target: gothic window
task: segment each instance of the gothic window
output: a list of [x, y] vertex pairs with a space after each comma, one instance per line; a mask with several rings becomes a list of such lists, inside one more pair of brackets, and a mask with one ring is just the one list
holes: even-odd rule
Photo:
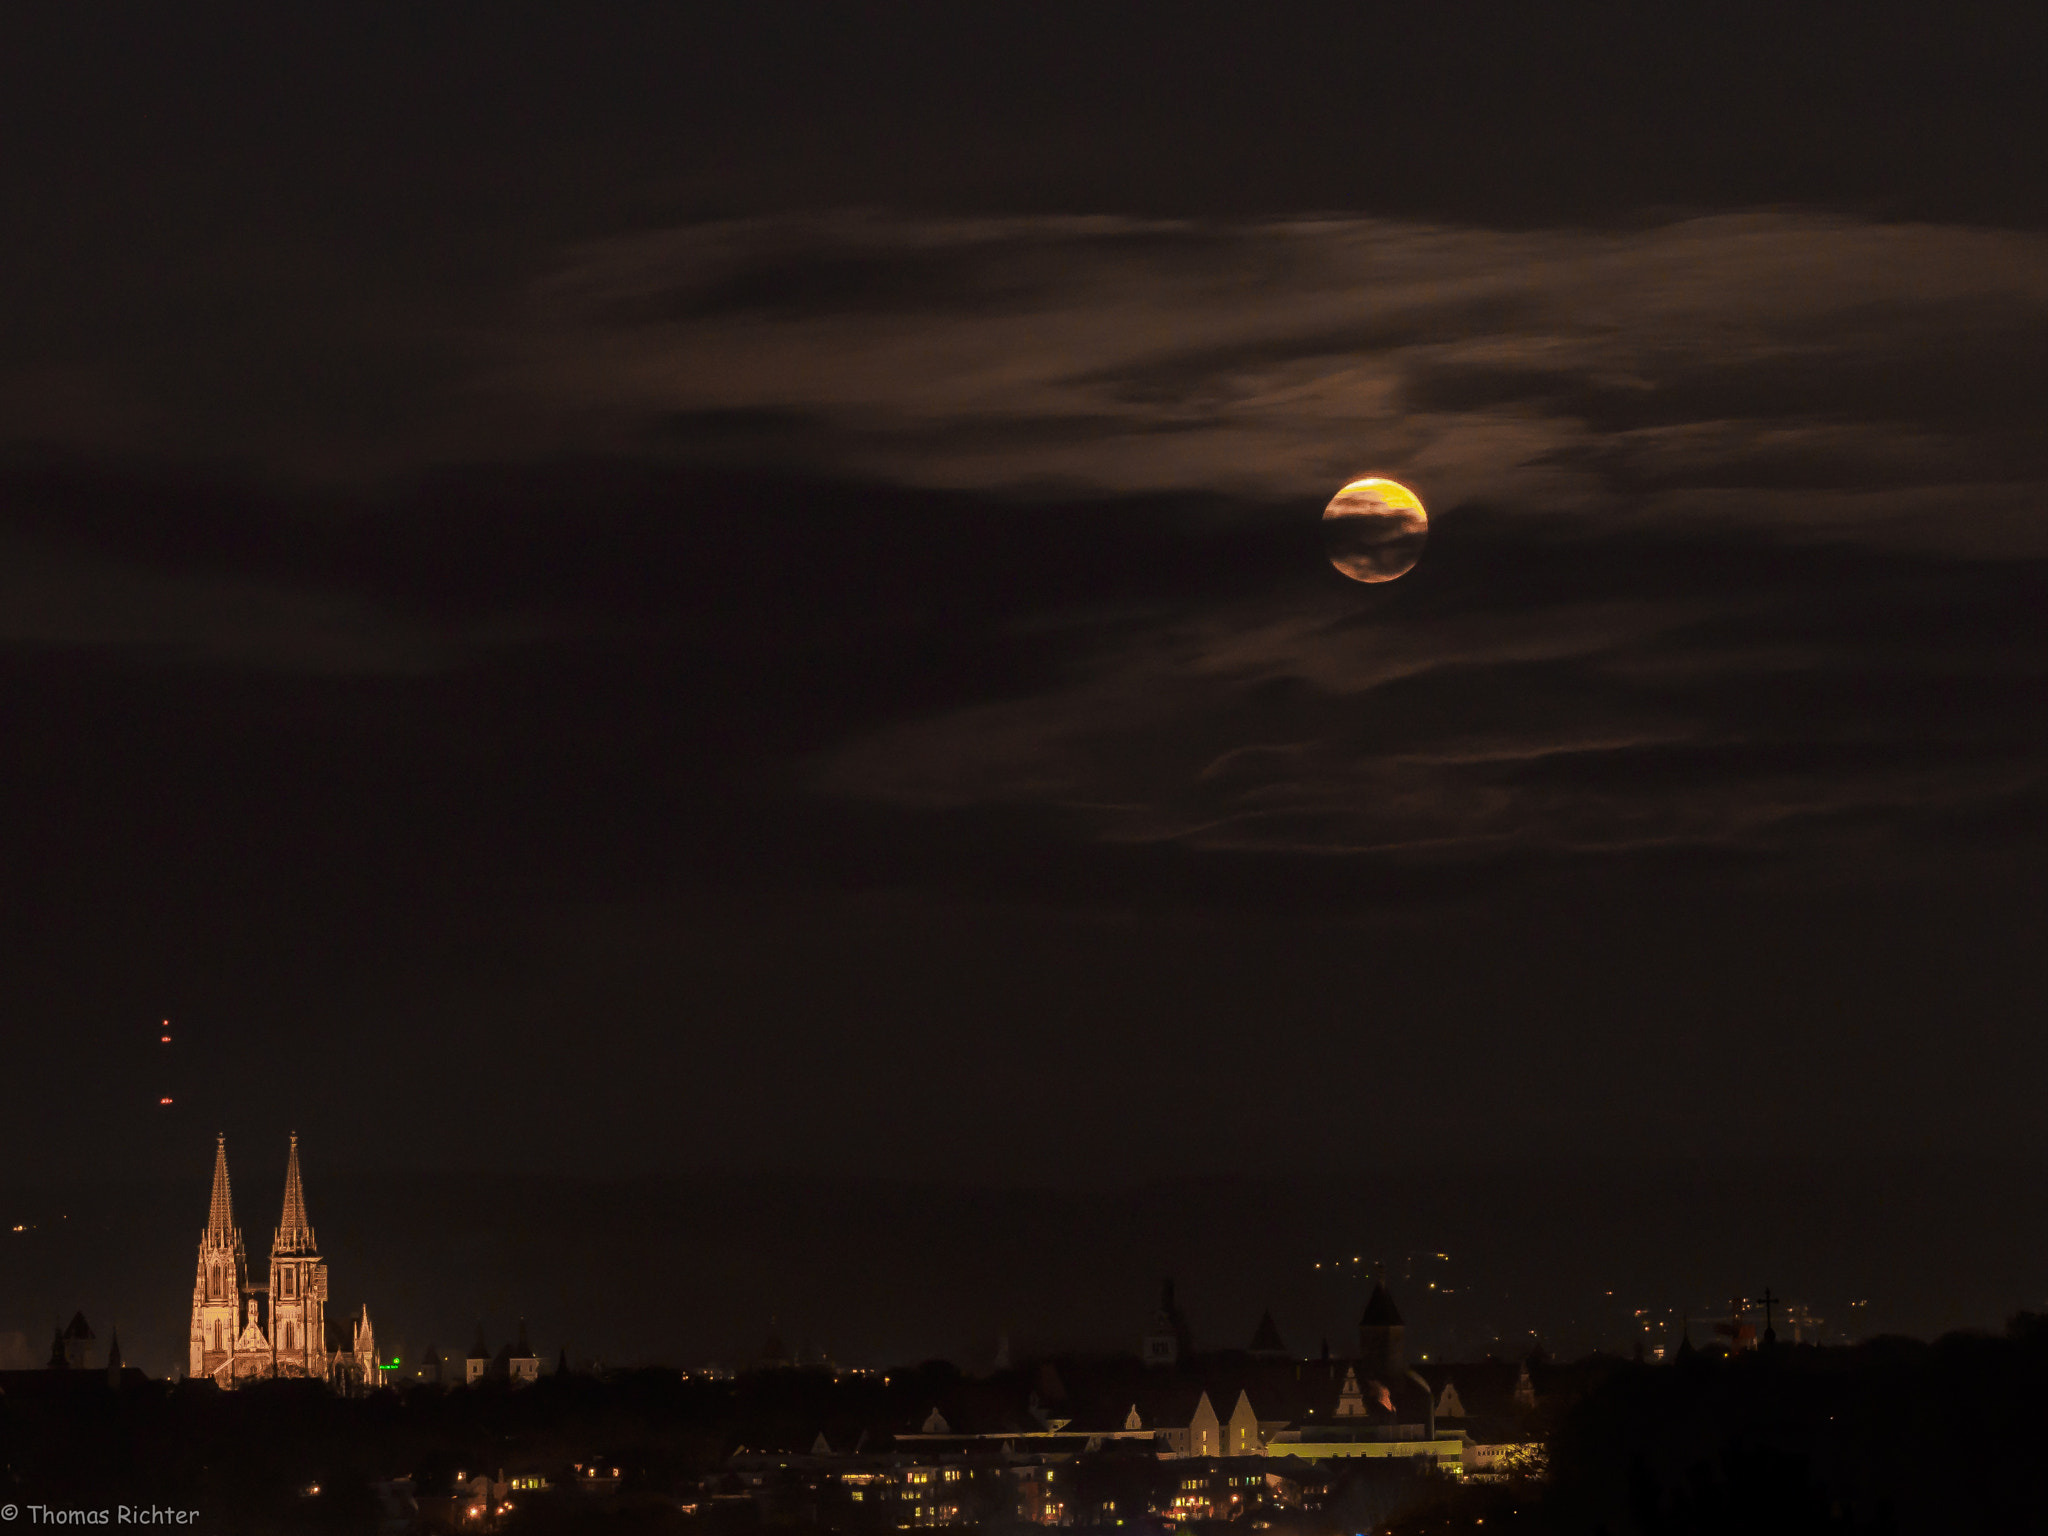
[[[222, 1324], [216, 1320], [213, 1325], [213, 1348], [217, 1353], [223, 1349], [222, 1339]], [[216, 1280], [218, 1275], [216, 1270]]]
[[219, 1265], [214, 1265], [211, 1270], [210, 1295], [216, 1299], [220, 1297], [222, 1289], [222, 1273]]
[[284, 1331], [285, 1336], [284, 1341], [285, 1348], [289, 1350], [295, 1346], [294, 1331], [294, 1324], [286, 1323]]
[[288, 1298], [293, 1294], [293, 1271], [287, 1267], [282, 1273], [282, 1294]]

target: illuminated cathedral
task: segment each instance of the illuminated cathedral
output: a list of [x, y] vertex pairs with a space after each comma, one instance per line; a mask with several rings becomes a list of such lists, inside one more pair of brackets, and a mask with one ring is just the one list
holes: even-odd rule
[[291, 1139], [281, 1220], [274, 1233], [266, 1280], [259, 1285], [251, 1275], [240, 1230], [235, 1224], [223, 1135], [218, 1139], [209, 1218], [199, 1244], [190, 1340], [190, 1378], [205, 1376], [227, 1388], [255, 1378], [298, 1377], [324, 1381], [346, 1391], [380, 1384], [374, 1338], [366, 1306], [355, 1316], [329, 1317], [329, 1277], [306, 1212], [295, 1133]]

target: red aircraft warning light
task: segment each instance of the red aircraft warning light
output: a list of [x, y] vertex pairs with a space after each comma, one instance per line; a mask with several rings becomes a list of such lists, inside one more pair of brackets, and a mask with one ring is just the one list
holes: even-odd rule
[[160, 1098], [160, 1105], [167, 1106], [173, 1104], [173, 1099], [169, 1097], [164, 1097]]

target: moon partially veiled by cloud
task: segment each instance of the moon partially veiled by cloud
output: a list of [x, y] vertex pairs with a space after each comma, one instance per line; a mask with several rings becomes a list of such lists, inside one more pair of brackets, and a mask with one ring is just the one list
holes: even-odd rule
[[1328, 553], [1333, 567], [1351, 579], [1369, 584], [1390, 581], [1408, 572], [1420, 558], [1428, 534], [1427, 514], [1415, 492], [1396, 481], [1380, 477], [1365, 477], [1346, 484], [1325, 507], [1323, 518]]

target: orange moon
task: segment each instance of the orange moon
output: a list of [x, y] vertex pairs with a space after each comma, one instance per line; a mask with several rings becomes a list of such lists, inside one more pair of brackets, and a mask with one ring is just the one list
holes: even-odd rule
[[1388, 478], [1372, 476], [1351, 481], [1339, 490], [1322, 512], [1326, 543], [1331, 564], [1344, 575], [1362, 583], [1381, 583], [1401, 577], [1419, 561], [1427, 537], [1428, 517], [1420, 499], [1410, 488]]

